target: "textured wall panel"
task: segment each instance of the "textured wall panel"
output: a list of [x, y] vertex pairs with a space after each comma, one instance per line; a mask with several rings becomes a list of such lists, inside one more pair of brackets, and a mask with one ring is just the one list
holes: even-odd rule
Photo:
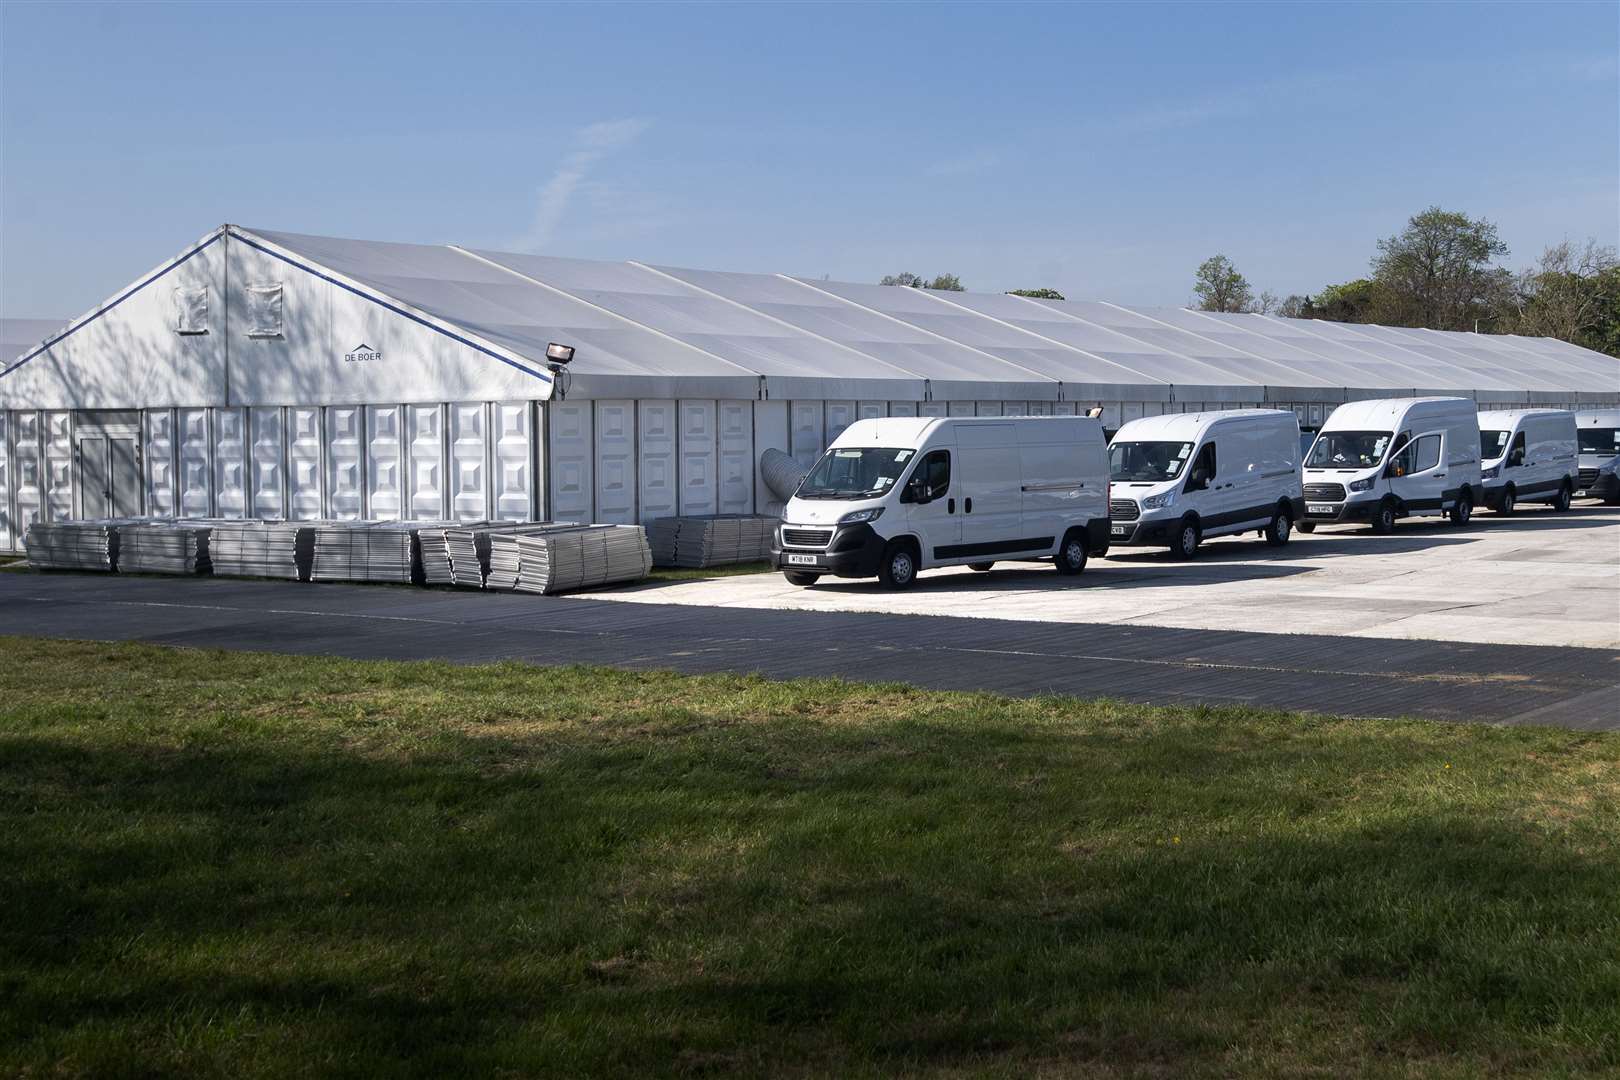
[[527, 521], [535, 517], [532, 504], [532, 409], [527, 402], [499, 403], [493, 406], [495, 429], [494, 461], [495, 475], [495, 518], [507, 521]]
[[894, 401], [888, 403], [889, 410], [888, 415], [895, 417], [914, 417], [919, 415], [917, 402], [906, 402]]
[[252, 516], [262, 519], [279, 519], [286, 516], [284, 481], [284, 439], [282, 409], [278, 407], [260, 407], [250, 410], [251, 436], [251, 472]]
[[1037, 416], [1048, 416], [1052, 415], [1052, 403], [1043, 401], [1029, 402], [1028, 411], [1028, 415]]
[[487, 410], [483, 403], [458, 403], [449, 405], [450, 425], [450, 457], [452, 517], [462, 521], [486, 519], [490, 516], [488, 474]]
[[827, 401], [825, 405], [825, 435], [826, 445], [830, 445], [857, 417], [857, 406], [855, 402], [847, 401]]
[[296, 520], [312, 520], [324, 517], [322, 493], [323, 481], [321, 459], [322, 438], [321, 409], [313, 407], [293, 407], [287, 409], [288, 494], [290, 517]]
[[752, 403], [745, 401], [720, 401], [717, 410], [718, 467], [718, 504], [720, 513], [748, 513], [753, 511], [754, 470]]
[[1053, 415], [1065, 415], [1070, 416], [1077, 415], [1076, 403], [1071, 401], [1065, 401], [1063, 402], [1054, 402], [1052, 406]]
[[683, 515], [713, 514], [719, 512], [719, 475], [717, 455], [716, 404], [711, 401], [681, 401], [679, 406], [680, 474], [679, 513]]
[[210, 496], [212, 477], [210, 454], [209, 410], [202, 408], [176, 409], [177, 434], [177, 467], [179, 516], [187, 518], [206, 518], [213, 514]]
[[71, 412], [45, 412], [45, 515], [50, 521], [68, 520], [73, 517], [73, 449]]
[[0, 550], [13, 550], [16, 542], [12, 527], [13, 516], [11, 499], [12, 493], [12, 482], [9, 413], [0, 408]]
[[443, 519], [447, 513], [444, 503], [444, 452], [442, 408], [437, 405], [411, 405], [406, 407], [408, 517], [420, 520]]
[[1001, 402], [1002, 416], [1025, 416], [1030, 415], [1027, 402]]
[[865, 419], [882, 418], [888, 416], [887, 403], [882, 401], [861, 401], [858, 407], [858, 418]]
[[42, 516], [44, 476], [40, 445], [42, 430], [41, 413], [32, 410], [12, 412], [11, 417], [11, 456], [13, 475], [13, 525], [19, 544], [25, 539], [28, 527]]
[[976, 415], [986, 417], [998, 417], [1004, 415], [1003, 403], [999, 402], [994, 402], [982, 401], [977, 403], [976, 411]]
[[766, 449], [776, 449], [786, 453], [791, 453], [790, 427], [788, 403], [783, 401], [755, 401], [750, 403], [753, 413], [753, 444], [750, 454], [751, 470], [754, 476], [754, 511], [761, 513], [779, 513], [782, 503], [764, 483], [757, 463]]
[[613, 400], [597, 400], [595, 410], [595, 466], [594, 521], [630, 524], [636, 521], [637, 478], [635, 453], [636, 403], [628, 399]]
[[639, 486], [639, 520], [645, 522], [660, 517], [672, 516], [678, 512], [677, 467], [677, 407], [674, 401], [646, 400], [637, 402], [638, 441], [637, 478]]
[[400, 406], [374, 405], [366, 407], [365, 424], [366, 452], [365, 458], [366, 496], [366, 517], [378, 520], [394, 520], [402, 517], [403, 444]]
[[790, 408], [790, 417], [792, 448], [791, 455], [806, 469], [812, 468], [825, 448], [823, 420], [823, 403], [819, 401], [793, 401]]
[[247, 440], [245, 409], [237, 408], [219, 408], [214, 410], [214, 485], [216, 505], [215, 516], [223, 518], [241, 518], [246, 514], [248, 483], [246, 462]]
[[329, 493], [329, 516], [339, 520], [354, 520], [363, 517], [365, 484], [363, 469], [364, 449], [361, 405], [347, 406], [329, 406], [326, 410], [326, 433], [327, 489]]
[[143, 413], [143, 466], [146, 488], [146, 505], [150, 514], [159, 517], [170, 517], [176, 515], [173, 414], [170, 409], [152, 409]]
[[550, 516], [553, 520], [588, 522], [594, 518], [594, 473], [593, 402], [553, 402], [547, 404], [547, 428], [551, 507]]

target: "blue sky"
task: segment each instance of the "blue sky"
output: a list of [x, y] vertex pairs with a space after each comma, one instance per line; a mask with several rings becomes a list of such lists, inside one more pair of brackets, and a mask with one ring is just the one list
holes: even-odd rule
[[1614, 4], [1012, 5], [125, 5], [5, 3], [0, 16], [0, 315], [74, 316], [220, 222], [297, 231], [862, 280], [897, 271], [954, 272], [976, 291], [1049, 285], [1072, 297], [1136, 303], [1185, 303], [1198, 261], [1224, 251], [1259, 289], [1306, 292], [1363, 274], [1376, 241], [1434, 202], [1495, 220], [1518, 266], [1561, 238], [1620, 240], [1620, 8]]

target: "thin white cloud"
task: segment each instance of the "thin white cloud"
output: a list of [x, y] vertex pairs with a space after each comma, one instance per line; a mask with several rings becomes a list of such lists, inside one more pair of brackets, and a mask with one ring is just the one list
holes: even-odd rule
[[927, 168], [926, 172], [928, 176], [943, 177], [973, 175], [990, 171], [1001, 165], [1002, 157], [998, 151], [988, 148], [982, 148], [959, 156], [937, 162]]
[[641, 136], [650, 125], [650, 121], [636, 117], [589, 124], [576, 133], [573, 150], [568, 153], [548, 182], [540, 189], [533, 224], [521, 244], [527, 250], [539, 250], [549, 246], [576, 192], [594, 169], [605, 157], [628, 146]]

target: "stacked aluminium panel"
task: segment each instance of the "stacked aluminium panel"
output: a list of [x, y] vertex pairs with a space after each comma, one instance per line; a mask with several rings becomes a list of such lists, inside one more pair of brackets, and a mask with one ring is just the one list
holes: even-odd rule
[[700, 568], [760, 561], [767, 557], [773, 531], [779, 519], [770, 516], [732, 514], [659, 518], [648, 524], [647, 533], [654, 565], [685, 568]]

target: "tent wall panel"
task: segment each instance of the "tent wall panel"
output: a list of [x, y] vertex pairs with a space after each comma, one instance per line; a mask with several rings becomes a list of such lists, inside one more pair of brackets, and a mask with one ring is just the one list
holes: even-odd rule
[[1077, 409], [1077, 403], [1072, 401], [1062, 401], [1058, 402], [1054, 402], [1052, 407], [1053, 415], [1066, 416], [1078, 415], [1081, 410]]
[[753, 475], [757, 467], [753, 446], [753, 407], [749, 401], [720, 401], [717, 406], [718, 500], [720, 513], [750, 513], [754, 507], [754, 488]]
[[355, 405], [334, 405], [325, 410], [327, 440], [326, 453], [329, 500], [328, 515], [336, 520], [355, 520], [364, 516], [364, 501], [366, 482], [364, 474], [365, 438], [363, 428], [363, 408]]
[[378, 520], [394, 520], [402, 517], [402, 495], [403, 453], [401, 415], [402, 407], [393, 405], [366, 406], [364, 422], [366, 452], [364, 464], [366, 483], [365, 517]]
[[175, 410], [178, 439], [176, 450], [179, 517], [204, 518], [213, 516], [211, 451], [212, 447], [208, 408], [183, 408]]
[[11, 418], [11, 459], [13, 463], [14, 487], [12, 502], [14, 512], [13, 525], [19, 548], [26, 537], [28, 527], [43, 516], [43, 495], [44, 479], [42, 445], [43, 424], [39, 411], [13, 411]]
[[[630, 399], [611, 399], [596, 401], [595, 430], [595, 516], [585, 520], [623, 524], [636, 524], [637, 469], [636, 446], [637, 402]], [[673, 408], [673, 402], [653, 403]]]
[[944, 417], [950, 415], [972, 415], [972, 403], [965, 403], [965, 411], [960, 408], [953, 411], [950, 403], [942, 401], [921, 402], [917, 407], [917, 417]]
[[289, 516], [295, 520], [315, 520], [324, 517], [322, 452], [323, 448], [321, 408], [315, 407], [289, 407], [287, 411], [288, 436], [287, 443]]
[[892, 401], [888, 403], [889, 410], [888, 415], [895, 417], [914, 417], [918, 415], [918, 403], [905, 401]]
[[534, 449], [532, 408], [528, 402], [505, 402], [493, 405], [495, 439], [493, 447], [495, 497], [494, 518], [506, 521], [528, 521], [540, 516], [534, 512], [533, 489]]
[[713, 514], [719, 512], [719, 474], [716, 425], [716, 403], [712, 401], [683, 400], [679, 404], [680, 465], [679, 470], [679, 513], [683, 515]]
[[993, 417], [998, 417], [1003, 415], [1004, 406], [1003, 402], [981, 401], [976, 403], [975, 412], [976, 416]]
[[484, 403], [456, 403], [448, 405], [449, 423], [449, 469], [451, 504], [451, 518], [462, 521], [474, 521], [488, 518], [491, 514], [488, 478], [488, 410]]
[[11, 426], [8, 412], [0, 408], [0, 550], [9, 551], [14, 550], [15, 539], [12, 527], [13, 518], [12, 495], [13, 485], [11, 463], [12, 457], [9, 443]]
[[283, 518], [287, 515], [285, 481], [286, 471], [283, 409], [276, 407], [257, 407], [250, 410], [251, 426], [251, 497], [254, 516], [264, 519]]
[[147, 409], [143, 415], [143, 452], [147, 511], [154, 516], [168, 517], [177, 515], [174, 422], [173, 409]]
[[758, 467], [758, 461], [766, 449], [774, 449], [791, 454], [790, 423], [788, 403], [783, 401], [754, 401], [753, 406], [753, 442], [750, 471], [753, 478], [755, 512], [772, 513], [780, 511], [781, 502], [765, 484]]
[[560, 521], [593, 521], [594, 475], [593, 402], [552, 401], [546, 407], [550, 487], [550, 518]]
[[812, 468], [826, 447], [824, 423], [824, 403], [820, 401], [797, 400], [791, 404], [791, 455], [806, 469]]
[[1055, 403], [1039, 401], [1033, 401], [1028, 404], [1028, 415], [1035, 416], [1048, 416], [1052, 415], [1052, 407]]
[[1007, 416], [1025, 416], [1030, 415], [1029, 403], [1021, 401], [1015, 402], [1006, 402], [1002, 403], [1002, 415]]
[[67, 411], [53, 411], [45, 413], [45, 516], [48, 521], [70, 520], [74, 514], [73, 425], [72, 413]]
[[827, 401], [825, 405], [825, 445], [830, 445], [858, 416], [858, 404], [853, 401]]
[[677, 402], [665, 400], [643, 400], [636, 404], [637, 450], [633, 472], [638, 499], [629, 521], [635, 523], [676, 514], [679, 499], [677, 452]]
[[886, 401], [861, 401], [858, 405], [858, 419], [865, 419], [882, 418], [889, 415]]
[[976, 402], [964, 400], [953, 400], [948, 403], [948, 416], [955, 417], [971, 417], [977, 415]]
[[241, 518], [246, 516], [248, 487], [246, 460], [247, 447], [245, 410], [238, 408], [220, 408], [214, 410], [214, 468], [215, 516], [225, 518]]
[[423, 520], [444, 519], [450, 514], [446, 496], [447, 449], [445, 439], [444, 406], [416, 404], [406, 406], [407, 476], [408, 509], [410, 518]]

